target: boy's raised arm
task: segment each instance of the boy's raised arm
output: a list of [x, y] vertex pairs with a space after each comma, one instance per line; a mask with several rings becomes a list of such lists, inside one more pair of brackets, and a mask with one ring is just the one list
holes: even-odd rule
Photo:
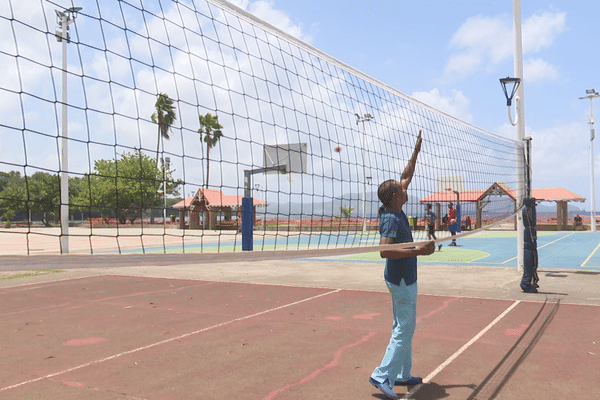
[[410, 183], [412, 179], [415, 169], [417, 157], [421, 149], [422, 141], [422, 130], [420, 130], [415, 146], [413, 153], [404, 170], [401, 177], [401, 182], [402, 186], [406, 189]]

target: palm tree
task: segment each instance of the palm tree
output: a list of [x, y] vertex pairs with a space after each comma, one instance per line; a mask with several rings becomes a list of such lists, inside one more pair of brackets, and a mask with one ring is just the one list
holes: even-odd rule
[[208, 188], [209, 184], [209, 153], [211, 148], [215, 147], [218, 142], [223, 135], [221, 130], [223, 127], [218, 122], [218, 116], [212, 116], [209, 112], [205, 115], [200, 115], [199, 117], [200, 129], [197, 131], [200, 135], [200, 140], [205, 142], [207, 151], [206, 156], [207, 164], [205, 188]]
[[158, 167], [158, 161], [161, 138], [170, 139], [169, 131], [176, 118], [175, 108], [172, 101], [166, 93], [160, 93], [156, 102], [155, 105], [156, 112], [151, 115], [151, 121], [158, 124], [158, 134], [156, 158], [156, 164]]
[[348, 218], [350, 217], [354, 210], [354, 207], [352, 206], [344, 207], [346, 206], [342, 206], [341, 205], [340, 210], [342, 213], [343, 217]]

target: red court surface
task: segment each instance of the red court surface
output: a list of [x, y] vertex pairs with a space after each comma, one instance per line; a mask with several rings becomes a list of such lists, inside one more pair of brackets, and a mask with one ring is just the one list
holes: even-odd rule
[[[387, 293], [360, 291], [106, 275], [0, 289], [0, 364], [0, 399], [383, 399], [382, 395], [368, 383], [368, 377], [383, 355], [391, 329], [391, 309]], [[536, 302], [419, 295], [418, 322], [413, 345], [413, 374], [428, 379], [422, 386], [394, 388], [401, 398], [426, 399], [600, 399], [600, 307], [560, 304], [560, 296], [548, 297], [546, 302]]]

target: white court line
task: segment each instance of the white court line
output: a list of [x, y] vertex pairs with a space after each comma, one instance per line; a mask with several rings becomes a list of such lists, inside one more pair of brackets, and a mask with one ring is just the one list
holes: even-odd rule
[[201, 333], [240, 321], [246, 320], [258, 316], [299, 304], [342, 291], [338, 289], [308, 298], [267, 310], [250, 315], [234, 319], [199, 330], [168, 339], [145, 346], [113, 355], [108, 357], [93, 361], [55, 373], [50, 374], [6, 387], [0, 388], [0, 392], [39, 381], [57, 376], [100, 363], [114, 359], [164, 344]]
[[[570, 233], [557, 239], [553, 241], [539, 247], [537, 248], [540, 249], [554, 243], [561, 240], [574, 234], [574, 232]], [[512, 258], [501, 263], [501, 264], [505, 264], [506, 263], [517, 259], [517, 257], [514, 257]]]
[[583, 267], [587, 264], [587, 263], [600, 247], [600, 242], [596, 247], [591, 253], [580, 266]]
[[[487, 326], [464, 345], [457, 351], [441, 364], [423, 380], [424, 384], [432, 380], [434, 377], [459, 356], [469, 347], [478, 340], [489, 330], [498, 322], [503, 318], [514, 308], [520, 303], [520, 300], [517, 300]], [[417, 385], [402, 398], [404, 399], [408, 399], [416, 393], [422, 386], [422, 384]]]

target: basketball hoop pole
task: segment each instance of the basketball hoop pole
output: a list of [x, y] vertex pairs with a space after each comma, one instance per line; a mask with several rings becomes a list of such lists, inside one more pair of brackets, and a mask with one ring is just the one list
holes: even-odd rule
[[287, 170], [286, 164], [272, 166], [249, 170], [244, 170], [244, 197], [242, 200], [242, 251], [253, 251], [253, 238], [254, 216], [254, 207], [252, 195], [251, 180], [252, 175], [260, 173], [265, 173], [271, 171], [278, 171], [285, 174]]

